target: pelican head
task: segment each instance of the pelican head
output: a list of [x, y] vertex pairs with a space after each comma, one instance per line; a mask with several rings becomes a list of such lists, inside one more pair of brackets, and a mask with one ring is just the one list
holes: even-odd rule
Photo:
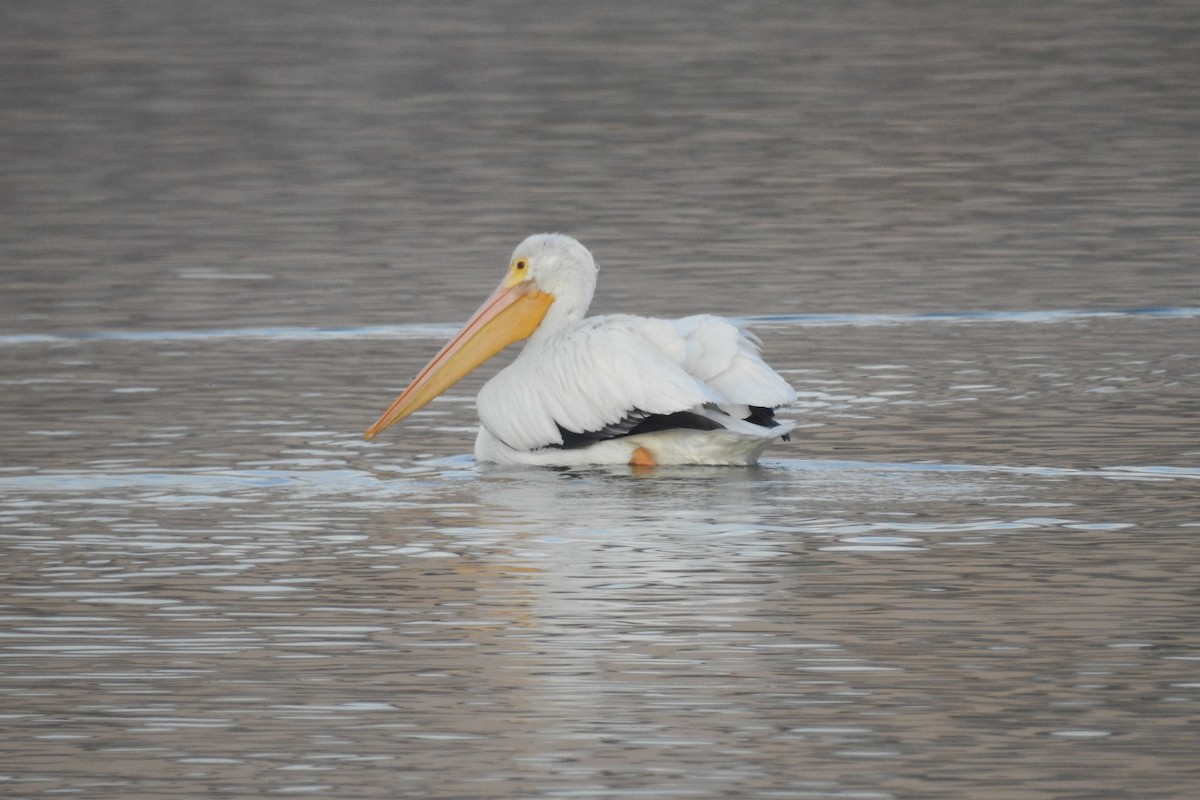
[[512, 255], [510, 265], [527, 264], [528, 279], [542, 291], [553, 296], [554, 300], [540, 329], [553, 330], [582, 319], [589, 306], [595, 289], [598, 270], [590, 252], [577, 240], [561, 234], [536, 234], [527, 238], [517, 246]]
[[590, 252], [574, 238], [559, 234], [535, 234], [522, 241], [513, 252], [508, 269], [500, 285], [399, 396], [389, 408], [365, 433], [368, 441], [388, 427], [423, 407], [510, 344], [531, 336], [540, 327], [548, 332], [579, 320], [585, 314], [595, 288], [597, 269]]

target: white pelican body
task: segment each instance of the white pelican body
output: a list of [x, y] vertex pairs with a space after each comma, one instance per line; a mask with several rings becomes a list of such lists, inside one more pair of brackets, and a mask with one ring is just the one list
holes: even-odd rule
[[368, 431], [367, 439], [423, 406], [511, 342], [529, 337], [518, 357], [484, 386], [476, 400], [481, 426], [474, 450], [479, 462], [560, 466], [599, 464], [665, 465], [669, 464], [752, 465], [771, 441], [786, 437], [795, 423], [775, 421], [774, 410], [795, 400], [795, 391], [758, 356], [758, 340], [727, 320], [705, 314], [672, 321], [621, 314], [584, 318], [594, 291], [597, 269], [589, 252], [576, 240], [555, 233], [530, 236], [515, 249], [507, 275], [496, 291]]

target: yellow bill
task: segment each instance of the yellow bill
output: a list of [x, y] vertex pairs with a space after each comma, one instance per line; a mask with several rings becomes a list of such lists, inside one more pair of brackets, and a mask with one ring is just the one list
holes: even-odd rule
[[461, 329], [423, 369], [409, 387], [405, 389], [382, 416], [365, 433], [366, 440], [371, 440], [385, 429], [425, 406], [483, 363], [512, 343], [525, 339], [538, 327], [553, 301], [553, 295], [541, 292], [530, 280], [514, 284], [507, 278], [472, 316]]

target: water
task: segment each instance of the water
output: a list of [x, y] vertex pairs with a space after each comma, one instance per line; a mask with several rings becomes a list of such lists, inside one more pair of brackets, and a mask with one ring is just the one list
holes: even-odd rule
[[[748, 4], [545, 7], [525, 0], [494, 5], [62, 5], [2, 11], [0, 275], [0, 540], [0, 794], [13, 797], [405, 797], [1186, 798], [1200, 790], [1194, 755], [1200, 692], [1200, 394], [1200, 297], [1196, 276], [1200, 109], [1193, 52], [1200, 16], [1189, 4]], [[597, 310], [668, 315], [712, 311], [744, 319], [797, 390], [797, 434], [753, 469], [523, 470], [473, 464], [475, 376], [371, 445], [360, 434], [495, 282], [515, 241], [542, 228], [579, 235], [603, 266]]]

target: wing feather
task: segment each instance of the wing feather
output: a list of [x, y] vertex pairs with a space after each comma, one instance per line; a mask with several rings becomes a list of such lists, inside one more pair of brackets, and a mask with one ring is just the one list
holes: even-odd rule
[[516, 449], [527, 450], [564, 444], [564, 434], [586, 434], [615, 430], [632, 416], [669, 415], [700, 408], [705, 405], [778, 407], [794, 400], [794, 390], [759, 357], [757, 340], [725, 319], [703, 315], [673, 321], [620, 315], [591, 318], [566, 331], [548, 337], [531, 339], [516, 360], [485, 385], [477, 400], [481, 423], [497, 438]]
[[760, 357], [760, 339], [728, 320], [710, 315], [698, 315], [675, 321], [675, 325], [680, 334], [689, 344], [687, 351], [690, 357], [680, 365], [724, 397], [727, 403], [773, 408], [789, 404], [797, 398], [794, 389]]

